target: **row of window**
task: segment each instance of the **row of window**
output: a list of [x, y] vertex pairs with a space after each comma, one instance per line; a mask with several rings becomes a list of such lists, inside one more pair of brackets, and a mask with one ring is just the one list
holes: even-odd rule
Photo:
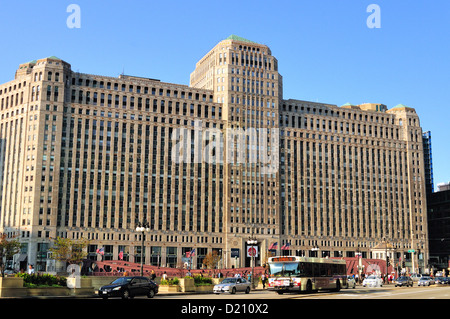
[[93, 80], [81, 77], [77, 78], [72, 76], [72, 85], [83, 86], [110, 90], [141, 94], [152, 94], [150, 95], [169, 97], [208, 102], [212, 102], [213, 96], [207, 93], [189, 92], [161, 88], [127, 84], [121, 83], [123, 84], [108, 82], [101, 80]]
[[176, 114], [186, 116], [191, 116], [211, 118], [216, 118], [221, 119], [222, 115], [222, 108], [198, 103], [196, 107], [193, 103], [185, 103], [162, 100], [138, 97], [123, 95], [114, 95], [114, 102], [113, 99], [113, 95], [109, 94], [93, 92], [92, 96], [90, 91], [85, 92], [72, 90], [71, 102], [86, 105], [98, 105], [126, 109], [142, 111], [147, 111], [157, 113], [163, 113]]
[[10, 85], [9, 87], [6, 87], [3, 89], [0, 88], [0, 95], [5, 94], [9, 93], [7, 92], [16, 91], [18, 89], [25, 88], [26, 86], [26, 81], [22, 82], [17, 83], [19, 84]]

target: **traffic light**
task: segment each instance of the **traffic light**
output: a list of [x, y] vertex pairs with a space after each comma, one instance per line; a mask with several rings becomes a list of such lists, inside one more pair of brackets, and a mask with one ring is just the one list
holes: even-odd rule
[[402, 268], [405, 268], [405, 262], [403, 260], [402, 264]]
[[387, 264], [388, 268], [390, 265], [390, 258], [388, 255], [386, 259]]

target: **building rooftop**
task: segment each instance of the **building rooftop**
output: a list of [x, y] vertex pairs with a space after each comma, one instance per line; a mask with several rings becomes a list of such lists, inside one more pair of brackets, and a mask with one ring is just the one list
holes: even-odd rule
[[236, 35], [231, 35], [224, 40], [232, 40], [244, 42], [256, 44], [258, 44], [257, 42], [251, 41], [247, 39], [240, 37]]

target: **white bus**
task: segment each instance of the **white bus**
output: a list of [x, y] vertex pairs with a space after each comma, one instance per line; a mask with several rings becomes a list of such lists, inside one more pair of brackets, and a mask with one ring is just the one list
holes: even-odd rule
[[268, 258], [269, 272], [269, 276], [268, 289], [276, 292], [280, 294], [291, 291], [300, 292], [309, 292], [321, 290], [328, 290], [337, 291], [347, 286], [346, 267], [346, 261], [338, 259], [317, 258], [290, 256], [279, 256]]

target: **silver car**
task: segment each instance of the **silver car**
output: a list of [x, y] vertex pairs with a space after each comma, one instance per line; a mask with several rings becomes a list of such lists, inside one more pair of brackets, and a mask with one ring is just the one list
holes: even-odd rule
[[251, 287], [251, 283], [245, 279], [244, 278], [240, 278], [230, 277], [231, 278], [226, 278], [219, 284], [215, 285], [213, 291], [215, 294], [224, 293], [229, 293], [234, 294], [237, 292], [245, 292], [247, 295], [250, 291]]
[[435, 283], [434, 279], [429, 276], [423, 276], [419, 279], [418, 284], [418, 286], [427, 286], [434, 285]]

